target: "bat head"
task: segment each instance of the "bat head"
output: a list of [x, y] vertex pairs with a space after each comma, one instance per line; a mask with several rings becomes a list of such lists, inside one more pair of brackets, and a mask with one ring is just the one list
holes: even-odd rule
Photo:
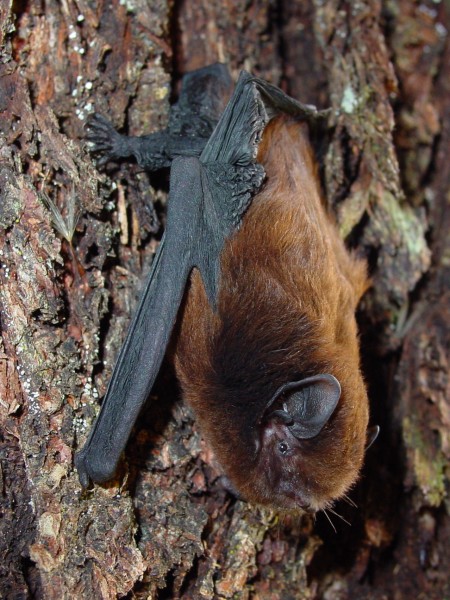
[[[361, 410], [355, 410], [352, 391], [345, 395], [339, 382], [332, 374], [320, 374], [282, 385], [269, 402], [263, 416], [255, 428], [253, 460], [248, 460], [250, 453], [240, 454], [238, 460], [224, 456], [223, 464], [229, 479], [244, 499], [282, 511], [313, 512], [326, 508], [343, 495], [356, 481], [362, 464], [367, 441], [367, 412], [364, 408], [366, 400], [364, 385], [358, 390], [362, 395]], [[217, 446], [220, 455], [222, 450], [220, 442]]]
[[[186, 399], [194, 409], [202, 431], [233, 490], [242, 498], [250, 502], [287, 512], [318, 511], [331, 505], [333, 501], [344, 495], [357, 479], [362, 465], [367, 438], [368, 407], [366, 390], [357, 364], [352, 366], [338, 344], [333, 351], [332, 344], [315, 348], [310, 328], [291, 314], [252, 325], [249, 332], [241, 321], [237, 330], [232, 319], [230, 327], [223, 327], [213, 343], [214, 353], [206, 350], [195, 355], [197, 371], [203, 376], [193, 378], [192, 353], [189, 354], [189, 372], [178, 363]], [[194, 327], [189, 334], [191, 344], [201, 332]], [[284, 349], [289, 346], [291, 350], [281, 360], [278, 348]], [[312, 367], [320, 371], [317, 375], [311, 375]], [[291, 344], [291, 334], [299, 342]], [[283, 326], [285, 321], [291, 324], [290, 329]], [[299, 331], [292, 332], [295, 321]], [[287, 336], [275, 341], [276, 335]], [[329, 367], [333, 374], [324, 372]], [[303, 371], [307, 377], [299, 376]]]
[[[277, 502], [281, 508], [299, 508], [305, 510], [319, 510], [330, 495], [326, 481], [319, 481], [318, 477], [311, 477], [311, 462], [317, 461], [317, 442], [310, 441], [316, 439], [330, 420], [337, 407], [341, 394], [340, 382], [332, 374], [320, 374], [315, 376], [284, 384], [277, 391], [269, 403], [260, 427], [258, 443], [258, 470], [265, 475], [259, 487], [264, 496], [265, 486], [270, 492], [273, 500], [273, 491], [276, 490]], [[316, 446], [311, 461], [311, 445]], [[309, 462], [309, 467], [305, 468], [305, 461]], [[317, 467], [316, 476], [320, 469]]]

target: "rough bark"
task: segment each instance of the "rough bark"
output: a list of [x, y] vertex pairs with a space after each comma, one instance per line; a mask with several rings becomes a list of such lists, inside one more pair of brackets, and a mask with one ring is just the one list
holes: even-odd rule
[[[447, 37], [448, 7], [444, 2], [388, 1], [259, 0], [218, 2], [202, 0], [146, 0], [16, 2], [0, 0], [0, 33], [3, 45], [0, 66], [0, 391], [1, 527], [0, 596], [4, 598], [165, 598], [342, 599], [423, 598], [440, 600], [450, 594], [448, 579], [450, 419], [449, 349], [450, 335], [450, 164], [450, 53]], [[83, 122], [94, 107], [130, 134], [148, 133], [162, 127], [182, 73], [218, 60], [228, 63], [234, 75], [243, 67], [269, 80], [305, 102], [333, 107], [334, 127], [324, 148], [323, 183], [344, 238], [370, 261], [373, 285], [361, 304], [360, 316], [364, 365], [371, 396], [373, 421], [382, 424], [381, 438], [369, 452], [363, 479], [351, 495], [358, 506], [339, 505], [335, 508], [352, 526], [332, 515], [337, 534], [323, 516], [289, 520], [237, 501], [218, 486], [210, 455], [187, 407], [179, 401], [171, 367], [164, 368], [153, 394], [159, 399], [142, 416], [115, 482], [82, 493], [73, 464], [74, 453], [81, 447], [98, 408], [146, 272], [159, 239], [167, 188], [167, 173], [151, 178], [134, 166], [114, 165], [98, 173], [83, 140]], [[62, 222], [53, 222], [48, 199], [60, 210]], [[71, 212], [80, 214], [72, 237]]]

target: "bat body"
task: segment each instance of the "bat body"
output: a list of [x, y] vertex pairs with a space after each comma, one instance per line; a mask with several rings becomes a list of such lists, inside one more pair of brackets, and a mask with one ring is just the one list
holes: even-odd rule
[[[112, 476], [133, 425], [156, 376], [178, 315], [178, 324], [173, 334], [174, 362], [185, 400], [192, 406], [204, 434], [232, 487], [246, 500], [282, 510], [320, 510], [344, 494], [356, 480], [363, 461], [368, 417], [368, 398], [360, 371], [355, 308], [367, 285], [366, 266], [347, 251], [323, 203], [308, 130], [321, 116], [314, 110], [287, 97], [279, 89], [243, 73], [221, 118], [203, 137], [195, 133], [193, 144], [172, 142], [167, 160], [172, 163], [167, 228], [139, 307], [122, 350], [100, 414], [87, 443], [76, 459], [81, 482], [104, 481]], [[145, 159], [141, 141], [132, 144], [114, 131], [99, 117], [92, 127], [91, 139], [107, 159], [133, 153], [142, 164], [152, 167], [152, 150]], [[218, 103], [205, 94], [196, 107], [200, 115], [218, 115]], [[222, 66], [212, 66], [207, 73], [228, 87]]]
[[[193, 275], [176, 345], [175, 365], [185, 398], [194, 409], [202, 431], [235, 489], [244, 497], [258, 503], [285, 509], [324, 507], [330, 499], [341, 496], [355, 480], [363, 460], [368, 415], [366, 391], [359, 369], [359, 351], [354, 313], [357, 303], [367, 284], [365, 264], [348, 253], [323, 206], [306, 124], [278, 116], [266, 127], [257, 157], [266, 171], [266, 185], [253, 200], [240, 228], [226, 243], [221, 258], [221, 283], [216, 312], [210, 307], [199, 273]], [[324, 373], [331, 374], [339, 381], [341, 392], [336, 408], [320, 432], [309, 439], [296, 437], [284, 423], [271, 415], [290, 399], [281, 393], [271, 405], [271, 400], [286, 383], [300, 381]], [[336, 393], [331, 384], [331, 393], [324, 387], [325, 396]]]

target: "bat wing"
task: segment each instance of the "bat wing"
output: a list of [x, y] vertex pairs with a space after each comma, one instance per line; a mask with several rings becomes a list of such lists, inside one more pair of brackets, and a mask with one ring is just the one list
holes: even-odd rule
[[[156, 256], [136, 313], [121, 351], [99, 414], [84, 448], [76, 455], [76, 465], [82, 485], [86, 487], [91, 479], [96, 482], [104, 482], [112, 477], [137, 417], [150, 392], [164, 356], [190, 272], [194, 266], [200, 270], [211, 302], [215, 302], [219, 269], [219, 256], [224, 242], [232, 227], [237, 224], [253, 193], [262, 183], [264, 172], [260, 165], [233, 163], [240, 152], [232, 147], [232, 141], [227, 140], [221, 145], [220, 136], [215, 135], [214, 143], [208, 143], [207, 159], [212, 154], [218, 160], [209, 162], [193, 157], [178, 157], [172, 162], [166, 231]], [[234, 107], [233, 114], [239, 118], [222, 129], [230, 133], [231, 127], [231, 139], [234, 143], [250, 147], [252, 140], [243, 143], [242, 133], [247, 132], [248, 139], [254, 135], [253, 129], [241, 124], [246, 121], [245, 111], [239, 111], [241, 95], [229, 101]], [[226, 218], [230, 209], [234, 216]], [[230, 112], [224, 111], [225, 119]]]
[[302, 103], [285, 94], [281, 89], [259, 78], [251, 77], [257, 89], [266, 112], [266, 119], [270, 119], [277, 114], [282, 113], [291, 115], [295, 117], [301, 117], [310, 122], [323, 121], [327, 121], [332, 109], [318, 110], [315, 106]]
[[149, 394], [162, 362], [183, 294], [186, 282], [193, 265], [195, 248], [191, 243], [200, 235], [198, 229], [201, 223], [199, 216], [203, 192], [199, 161], [193, 158], [174, 160], [171, 175], [171, 189], [166, 230], [156, 255], [137, 310], [120, 353], [99, 414], [86, 444], [76, 458], [76, 464], [82, 486], [86, 487], [91, 479], [96, 482], [102, 482], [111, 478], [142, 406]]
[[[199, 158], [180, 156], [172, 161], [170, 189], [166, 230], [138, 307], [116, 365], [98, 417], [85, 446], [76, 457], [76, 464], [82, 486], [87, 486], [90, 479], [100, 483], [112, 477], [138, 415], [150, 392], [161, 365], [190, 273], [193, 267], [199, 268], [210, 303], [215, 307], [220, 271], [220, 254], [226, 239], [239, 225], [243, 215], [264, 178], [264, 171], [261, 165], [255, 163], [258, 147], [265, 125], [275, 113], [305, 114], [304, 106], [290, 99], [279, 90], [242, 72], [232, 97]], [[205, 106], [204, 97], [200, 105]]]

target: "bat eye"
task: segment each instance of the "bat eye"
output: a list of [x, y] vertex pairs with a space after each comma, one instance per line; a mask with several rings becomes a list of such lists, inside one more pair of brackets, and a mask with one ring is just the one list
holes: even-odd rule
[[278, 444], [278, 449], [281, 455], [286, 455], [289, 449], [289, 445], [284, 441], [283, 441]]

